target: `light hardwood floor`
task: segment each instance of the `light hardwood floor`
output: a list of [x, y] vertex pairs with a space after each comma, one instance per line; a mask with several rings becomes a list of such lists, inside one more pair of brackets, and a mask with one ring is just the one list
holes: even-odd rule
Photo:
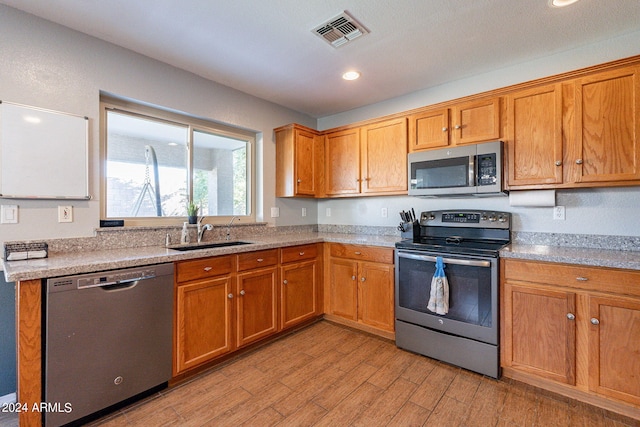
[[557, 397], [525, 385], [507, 380], [498, 381], [395, 348], [395, 343], [322, 321], [224, 364], [181, 385], [163, 391], [92, 424], [101, 427], [124, 426], [354, 426], [614, 426], [640, 425], [635, 422], [571, 400]]

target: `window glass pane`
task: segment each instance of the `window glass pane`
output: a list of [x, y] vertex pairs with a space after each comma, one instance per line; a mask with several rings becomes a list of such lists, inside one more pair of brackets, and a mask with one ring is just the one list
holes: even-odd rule
[[188, 175], [187, 168], [187, 155], [188, 127], [114, 111], [107, 111], [106, 142], [107, 153], [106, 164], [106, 217], [133, 217], [186, 216], [185, 207], [188, 199], [187, 184]]
[[194, 169], [193, 194], [194, 202], [201, 207], [201, 214], [211, 216], [249, 215], [247, 162], [248, 141], [201, 130], [195, 130], [193, 135], [194, 151], [193, 159]]

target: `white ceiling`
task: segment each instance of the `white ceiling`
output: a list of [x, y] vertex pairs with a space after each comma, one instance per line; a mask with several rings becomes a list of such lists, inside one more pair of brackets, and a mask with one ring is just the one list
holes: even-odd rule
[[[640, 30], [640, 0], [586, 0], [562, 9], [550, 8], [544, 0], [184, 0], [0, 0], [5, 4], [192, 72], [203, 77], [315, 117], [323, 117], [474, 75], [520, 63]], [[371, 32], [336, 50], [313, 33], [312, 29], [346, 10]], [[339, 76], [348, 69], [358, 69], [363, 76], [355, 82], [344, 82]]]

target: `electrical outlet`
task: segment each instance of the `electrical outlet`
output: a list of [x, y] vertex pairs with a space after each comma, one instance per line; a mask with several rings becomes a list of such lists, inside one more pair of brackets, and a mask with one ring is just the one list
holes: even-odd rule
[[274, 218], [279, 217], [279, 208], [277, 207], [271, 207], [271, 217]]
[[68, 223], [73, 222], [73, 211], [72, 206], [58, 206], [58, 222], [61, 223]]
[[331, 213], [331, 208], [326, 208], [326, 215], [327, 217], [331, 217], [332, 211]]
[[381, 208], [381, 217], [386, 218], [388, 217], [388, 209], [386, 208]]
[[301, 215], [302, 217], [306, 217], [307, 215], [307, 208], [301, 208]]
[[563, 206], [555, 206], [553, 212], [553, 219], [556, 220], [565, 220], [565, 207]]

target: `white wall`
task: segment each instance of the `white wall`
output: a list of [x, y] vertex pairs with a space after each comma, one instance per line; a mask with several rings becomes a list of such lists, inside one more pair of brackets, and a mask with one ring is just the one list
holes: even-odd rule
[[[0, 4], [0, 100], [29, 105], [87, 116], [90, 120], [90, 193], [94, 198], [87, 202], [69, 202], [17, 200], [0, 200], [0, 204], [19, 204], [19, 224], [0, 224], [0, 244], [6, 241], [17, 240], [91, 236], [100, 219], [99, 158], [99, 93], [102, 91], [170, 108], [259, 132], [258, 151], [259, 157], [258, 184], [260, 196], [258, 218], [268, 222], [276, 222], [270, 215], [270, 206], [278, 206], [275, 197], [275, 146], [273, 138], [273, 128], [294, 122], [315, 128], [316, 120], [261, 99], [240, 92], [130, 51]], [[57, 223], [57, 208], [59, 204], [72, 204], [74, 208], [74, 223]], [[316, 224], [315, 202], [311, 202], [311, 215], [297, 222]]]
[[[510, 207], [506, 198], [471, 199], [421, 199], [409, 197], [383, 197], [322, 200], [318, 207], [318, 224], [375, 225], [396, 226], [400, 220], [398, 211], [413, 207], [417, 214], [424, 210], [457, 208], [502, 210], [514, 213], [513, 230], [518, 231], [640, 236], [640, 221], [637, 216], [640, 211], [640, 187], [557, 191], [556, 204], [566, 206], [566, 221], [556, 221], [552, 220], [552, 208], [520, 208]], [[640, 54], [640, 31], [598, 43], [544, 58], [417, 92], [411, 94], [324, 118], [318, 119], [318, 129], [323, 130], [347, 124], [413, 109], [482, 92]], [[388, 218], [381, 217], [381, 208], [388, 208]], [[326, 208], [331, 208], [331, 217], [326, 216]]]

